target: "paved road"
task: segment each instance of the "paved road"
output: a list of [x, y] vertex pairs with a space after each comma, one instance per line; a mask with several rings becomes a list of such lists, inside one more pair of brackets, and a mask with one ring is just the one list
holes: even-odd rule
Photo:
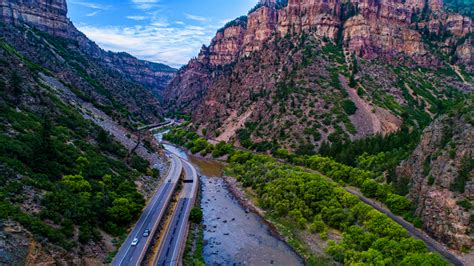
[[197, 173], [195, 169], [191, 164], [184, 160], [182, 161], [185, 172], [185, 179], [182, 192], [172, 216], [171, 221], [166, 229], [165, 235], [158, 251], [157, 255], [153, 260], [153, 265], [165, 266], [172, 265], [176, 265], [180, 264], [183, 249], [186, 242], [187, 235], [189, 214], [194, 205], [198, 186], [198, 182]]
[[[158, 226], [166, 211], [166, 210], [182, 171], [182, 161], [176, 156], [172, 155], [170, 170], [167, 177], [164, 182], [153, 197], [143, 212], [138, 221], [122, 245], [114, 259], [112, 265], [116, 266], [127, 265], [140, 265], [147, 251], [153, 236], [157, 230]], [[143, 233], [147, 228], [151, 231], [149, 237], [144, 237]], [[136, 246], [132, 246], [131, 244], [134, 238], [140, 240]]]
[[461, 261], [435, 240], [430, 237], [419, 230], [411, 224], [407, 222], [403, 219], [395, 215], [388, 210], [378, 204], [374, 201], [365, 197], [361, 193], [349, 188], [345, 188], [348, 192], [356, 196], [365, 203], [369, 205], [388, 216], [403, 227], [408, 231], [410, 235], [423, 241], [424, 241], [430, 251], [437, 252], [447, 259], [448, 261], [457, 266], [461, 266], [465, 264]]

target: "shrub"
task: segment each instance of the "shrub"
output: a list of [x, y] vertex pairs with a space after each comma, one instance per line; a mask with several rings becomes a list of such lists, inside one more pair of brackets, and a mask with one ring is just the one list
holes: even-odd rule
[[344, 110], [348, 115], [352, 115], [356, 113], [357, 109], [355, 103], [350, 100], [345, 100], [342, 102], [342, 106]]
[[368, 179], [364, 181], [362, 185], [361, 190], [366, 197], [375, 197], [377, 192], [378, 186], [378, 185], [374, 180]]
[[189, 218], [190, 221], [196, 224], [200, 224], [202, 222], [203, 214], [202, 210], [200, 208], [196, 208], [196, 207], [191, 210]]
[[405, 212], [409, 211], [411, 207], [411, 201], [410, 201], [405, 197], [398, 195], [389, 193], [385, 202], [391, 211], [396, 214], [399, 215], [403, 214]]

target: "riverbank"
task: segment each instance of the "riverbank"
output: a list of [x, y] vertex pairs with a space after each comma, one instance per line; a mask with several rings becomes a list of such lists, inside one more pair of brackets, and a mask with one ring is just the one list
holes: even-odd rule
[[[192, 231], [188, 248], [188, 261], [193, 260], [199, 264], [199, 256], [195, 256], [202, 243], [202, 257], [206, 264], [235, 265], [303, 265], [304, 261], [281, 237], [277, 237], [272, 227], [258, 214], [248, 211], [228, 189], [222, 176], [226, 157], [214, 158], [209, 154], [203, 157], [200, 153], [192, 156], [188, 150], [165, 141], [160, 141], [166, 150], [179, 156], [190, 162], [197, 168], [200, 175], [201, 193], [201, 208], [203, 212], [203, 226]], [[163, 133], [154, 135], [158, 140], [162, 140]], [[200, 237], [203, 232], [204, 236], [201, 243]]]
[[[224, 175], [223, 179], [229, 191], [235, 198], [241, 206], [245, 208], [247, 212], [251, 212], [259, 216], [268, 227], [272, 235], [284, 242], [304, 261], [306, 265], [335, 265], [330, 258], [330, 257], [325, 254], [326, 242], [316, 235], [308, 236], [306, 230], [298, 230], [287, 221], [272, 217], [264, 210], [257, 205], [257, 196], [253, 194], [253, 192], [243, 188], [240, 182], [233, 177]], [[337, 234], [332, 234], [334, 240]]]

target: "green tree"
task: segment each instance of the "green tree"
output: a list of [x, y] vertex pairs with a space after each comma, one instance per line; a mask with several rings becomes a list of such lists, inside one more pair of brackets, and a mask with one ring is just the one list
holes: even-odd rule
[[108, 208], [107, 212], [109, 216], [110, 216], [112, 220], [120, 224], [127, 224], [132, 218], [132, 214], [130, 210], [133, 209], [132, 204], [127, 198], [118, 198], [113, 201], [112, 206], [113, 207]]
[[78, 169], [80, 174], [82, 175], [84, 170], [86, 169], [89, 164], [89, 162], [87, 158], [83, 156], [79, 156], [76, 161], [77, 167]]
[[69, 188], [72, 192], [77, 193], [83, 192], [87, 192], [91, 191], [92, 188], [90, 184], [87, 180], [85, 180], [83, 176], [79, 175], [67, 175], [63, 177], [62, 182], [65, 186]]
[[412, 205], [411, 201], [406, 198], [406, 197], [395, 194], [389, 193], [385, 201], [385, 202], [389, 208], [392, 212], [398, 215], [400, 215], [410, 210], [410, 209]]
[[365, 196], [370, 197], [375, 197], [377, 193], [378, 186], [377, 182], [371, 179], [368, 179], [364, 181], [362, 185], [361, 190]]
[[203, 138], [199, 138], [193, 141], [193, 146], [191, 150], [192, 153], [195, 154], [205, 149], [206, 149], [207, 145], [208, 145], [207, 141]]
[[196, 224], [200, 224], [202, 221], [203, 217], [203, 213], [201, 209], [196, 207], [191, 210], [189, 218], [190, 221]]
[[399, 265], [402, 266], [410, 266], [414, 265], [427, 266], [446, 266], [450, 265], [449, 263], [442, 258], [437, 254], [432, 253], [428, 254], [423, 254], [415, 253], [407, 256], [403, 259]]
[[352, 115], [356, 113], [357, 109], [355, 103], [348, 99], [342, 102], [342, 106], [344, 110], [348, 115]]

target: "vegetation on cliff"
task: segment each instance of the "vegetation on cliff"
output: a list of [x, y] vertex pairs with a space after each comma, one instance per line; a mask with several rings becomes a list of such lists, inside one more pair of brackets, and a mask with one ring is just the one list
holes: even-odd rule
[[79, 246], [99, 242], [102, 238], [101, 230], [115, 236], [121, 236], [141, 211], [145, 202], [143, 196], [138, 192], [134, 181], [138, 176], [151, 174], [148, 162], [135, 155], [131, 154], [105, 131], [82, 116], [74, 106], [61, 100], [54, 89], [46, 84], [40, 77], [39, 71], [50, 76], [51, 72], [37, 65], [11, 46], [0, 40], [0, 143], [0, 220], [11, 219], [18, 222], [32, 233], [35, 239], [60, 246], [68, 250], [79, 250]]

